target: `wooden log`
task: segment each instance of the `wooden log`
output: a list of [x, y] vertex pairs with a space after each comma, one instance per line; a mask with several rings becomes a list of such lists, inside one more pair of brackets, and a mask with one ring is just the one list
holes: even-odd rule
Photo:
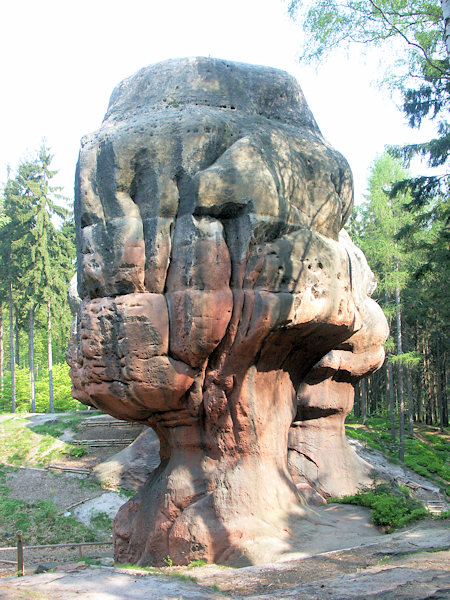
[[68, 506], [65, 510], [68, 511], [88, 501], [96, 498], [100, 496], [102, 494], [98, 494], [100, 495], [93, 496], [82, 500]]
[[51, 465], [50, 464], [49, 469], [57, 470], [67, 472], [71, 472], [79, 474], [88, 475], [92, 472], [91, 471], [87, 469], [78, 468], [74, 467], [66, 467], [55, 465]]
[[70, 442], [74, 445], [84, 445], [92, 447], [104, 447], [111, 446], [128, 445], [134, 442], [134, 438], [132, 439], [111, 439], [89, 440], [73, 440]]

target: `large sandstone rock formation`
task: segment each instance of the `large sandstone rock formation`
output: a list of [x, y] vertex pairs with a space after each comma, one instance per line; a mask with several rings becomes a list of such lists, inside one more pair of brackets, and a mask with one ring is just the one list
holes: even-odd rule
[[[152, 427], [159, 436], [161, 463], [138, 494], [119, 511], [114, 524], [116, 560], [141, 564], [160, 563], [168, 555], [178, 565], [200, 558], [226, 563], [245, 553], [251, 539], [288, 536], [290, 520], [306, 514], [298, 490], [303, 480], [325, 495], [342, 478], [358, 479], [356, 458], [351, 466], [342, 424], [351, 404], [353, 382], [381, 364], [386, 323], [369, 297], [370, 270], [346, 237], [338, 237], [352, 206], [352, 177], [345, 159], [325, 142], [294, 78], [278, 70], [212, 59], [201, 58], [168, 61], [145, 68], [115, 88], [101, 129], [83, 140], [76, 177], [76, 212], [80, 306], [70, 354], [74, 394], [81, 402], [90, 403], [118, 418], [139, 421]], [[312, 477], [305, 460], [320, 465]], [[328, 459], [334, 474], [323, 473]]]

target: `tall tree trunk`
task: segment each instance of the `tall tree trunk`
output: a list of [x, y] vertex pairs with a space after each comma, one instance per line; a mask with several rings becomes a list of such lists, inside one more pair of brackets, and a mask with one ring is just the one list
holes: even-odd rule
[[362, 379], [360, 383], [361, 383], [361, 410], [363, 422], [364, 426], [366, 424], [367, 414], [367, 399], [366, 384], [366, 380]]
[[388, 362], [387, 366], [388, 370], [388, 382], [389, 406], [391, 429], [391, 444], [394, 445], [396, 441], [395, 420], [395, 408], [394, 385], [393, 370], [392, 366], [391, 357], [388, 353]]
[[3, 333], [3, 306], [0, 301], [0, 393], [3, 397], [4, 387], [4, 354]]
[[412, 386], [411, 370], [407, 368], [406, 378], [406, 382], [408, 402], [408, 436], [412, 439], [414, 436], [414, 430], [413, 426], [414, 416], [414, 404]]
[[429, 343], [429, 339], [425, 339], [424, 349], [426, 358], [425, 362], [425, 423], [428, 425], [433, 425], [432, 397], [432, 386], [431, 363]]
[[[448, 399], [447, 390], [449, 389], [448, 382], [447, 360], [446, 356], [445, 347], [441, 342], [441, 351], [443, 347], [444, 350], [441, 356], [442, 374], [442, 390], [443, 396], [442, 401], [443, 405], [443, 409], [444, 427], [449, 427], [448, 412]], [[441, 340], [442, 343], [442, 337]]]
[[417, 415], [416, 419], [418, 423], [423, 423], [423, 373], [419, 370], [416, 375], [417, 402]]
[[15, 324], [15, 339], [16, 337], [15, 346], [15, 362], [18, 368], [19, 366], [20, 368], [20, 335], [18, 323], [18, 318], [16, 313]]
[[[397, 355], [401, 357], [398, 362], [398, 389], [399, 411], [399, 458], [403, 463], [404, 457], [404, 442], [405, 444], [404, 435], [404, 422], [405, 418], [404, 401], [403, 369], [403, 365], [401, 355], [403, 354], [402, 339], [402, 324], [401, 317], [400, 294], [399, 286], [396, 286], [395, 294], [396, 310], [397, 338]], [[398, 261], [396, 261], [396, 268], [398, 271]]]
[[16, 407], [16, 397], [15, 374], [15, 365], [14, 338], [14, 330], [13, 307], [13, 298], [12, 285], [11, 270], [11, 266], [9, 266], [9, 317], [10, 339], [10, 359], [11, 381], [11, 412], [15, 413]]
[[48, 316], [47, 324], [48, 346], [48, 366], [49, 388], [49, 412], [51, 413], [55, 412], [54, 404], [53, 383], [53, 372], [52, 349], [52, 340], [51, 317], [51, 304], [49, 299], [47, 303]]
[[[407, 412], [408, 434], [409, 439], [414, 437], [413, 423], [414, 417], [414, 405], [412, 385], [411, 368], [412, 367], [406, 366], [405, 377], [406, 375], [406, 398]], [[411, 343], [411, 335], [406, 335], [405, 331], [405, 340], [407, 349], [414, 347]]]
[[437, 394], [437, 399], [439, 411], [439, 415], [440, 431], [443, 432], [444, 430], [444, 396], [442, 388], [441, 367], [441, 361], [440, 340], [439, 336], [436, 341], [436, 372]]
[[361, 400], [360, 385], [360, 381], [355, 387], [354, 405], [353, 409], [354, 415], [358, 419], [361, 415]]
[[448, 56], [450, 57], [450, 0], [441, 0], [441, 4], [443, 13], [444, 21], [444, 35], [447, 51]]
[[[387, 355], [387, 365], [388, 375], [387, 382], [389, 402], [389, 407], [391, 430], [391, 443], [394, 447], [396, 441], [395, 420], [395, 408], [394, 385], [393, 372], [392, 367], [391, 354], [388, 350]], [[390, 306], [389, 305], [389, 300], [387, 290], [385, 293], [385, 299], [386, 307]], [[389, 329], [391, 329], [391, 324], [390, 319], [388, 321]]]
[[35, 377], [34, 354], [34, 305], [29, 310], [29, 365], [30, 377], [31, 399], [31, 411], [32, 413], [36, 412], [35, 397]]

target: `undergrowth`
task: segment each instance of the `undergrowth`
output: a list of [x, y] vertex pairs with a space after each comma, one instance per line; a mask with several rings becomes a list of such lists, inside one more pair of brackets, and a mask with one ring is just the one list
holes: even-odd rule
[[9, 497], [9, 488], [5, 485], [7, 472], [4, 468], [0, 470], [0, 546], [14, 545], [17, 531], [21, 530], [27, 545], [55, 544], [70, 542], [90, 542], [103, 540], [110, 534], [111, 520], [102, 514], [92, 520], [91, 527], [86, 526], [73, 516], [64, 516], [55, 506], [52, 500], [41, 500], [34, 502], [29, 502]]
[[[450, 466], [449, 462], [450, 450], [449, 445], [445, 437], [436, 433], [421, 432], [420, 435], [427, 440], [405, 438], [405, 451], [404, 464], [417, 473], [433, 481], [450, 496]], [[373, 417], [367, 420], [367, 429], [357, 425], [355, 418], [352, 423], [346, 424], [346, 434], [350, 437], [363, 441], [370, 447], [386, 454], [391, 462], [399, 463], [397, 456], [399, 446], [391, 444], [390, 424], [387, 419], [380, 417]]]
[[421, 502], [412, 497], [408, 489], [403, 486], [396, 486], [392, 484], [374, 482], [372, 486], [363, 489], [353, 495], [340, 498], [334, 498], [329, 501], [340, 503], [357, 505], [366, 507], [370, 509], [374, 524], [381, 527], [388, 533], [407, 524], [430, 516], [429, 512], [425, 509]]

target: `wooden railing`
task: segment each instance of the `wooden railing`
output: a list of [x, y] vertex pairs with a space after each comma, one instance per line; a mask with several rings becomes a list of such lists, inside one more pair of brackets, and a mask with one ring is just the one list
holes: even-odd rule
[[83, 558], [82, 551], [83, 547], [88, 546], [98, 546], [113, 545], [113, 541], [101, 542], [78, 542], [55, 544], [51, 544], [27, 546], [23, 546], [23, 535], [21, 531], [17, 531], [17, 545], [10, 547], [0, 547], [0, 552], [6, 552], [17, 551], [17, 560], [15, 561], [0, 559], [0, 563], [11, 565], [17, 565], [17, 575], [24, 575], [24, 550], [34, 550], [54, 548], [78, 548], [79, 552], [79, 557]]

